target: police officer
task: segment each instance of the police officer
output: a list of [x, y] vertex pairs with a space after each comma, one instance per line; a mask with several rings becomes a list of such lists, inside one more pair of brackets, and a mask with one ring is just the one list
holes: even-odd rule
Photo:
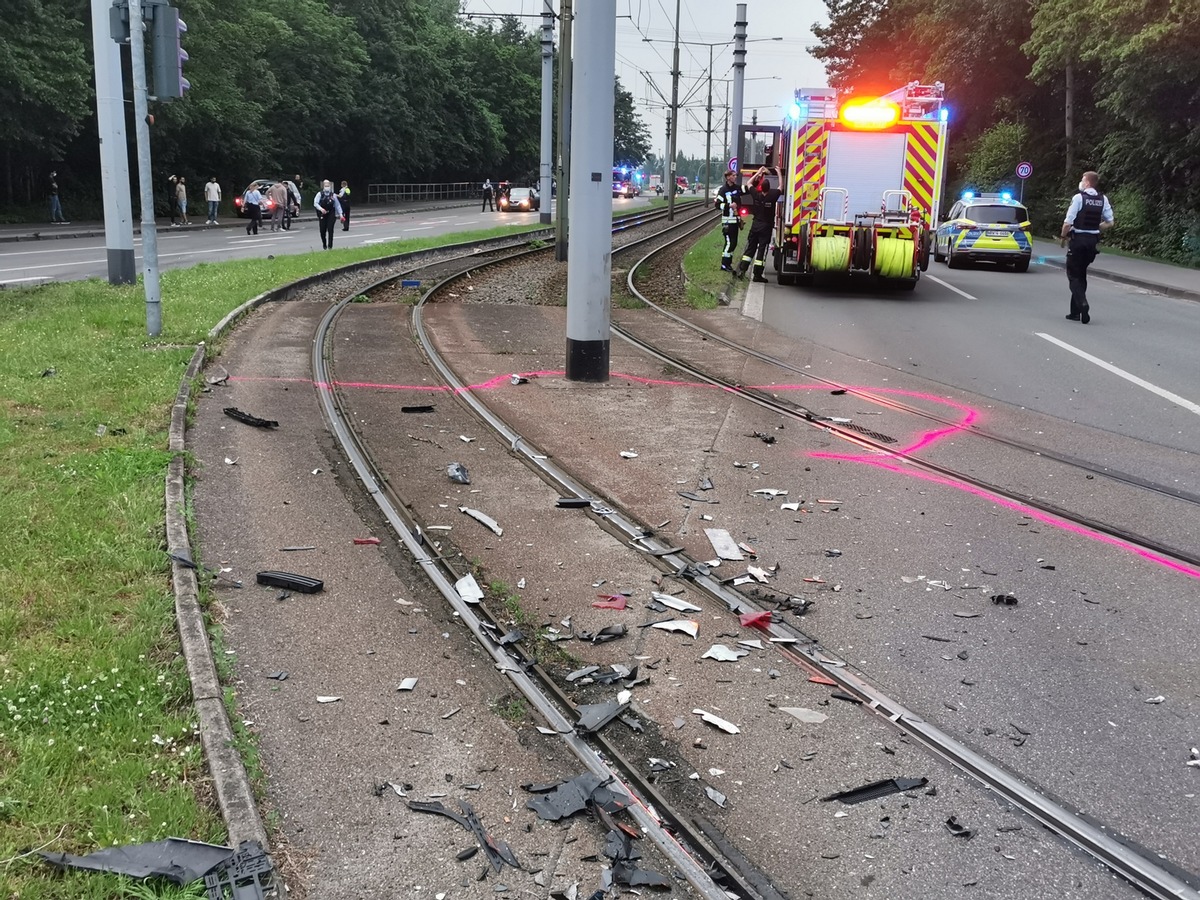
[[489, 209], [494, 212], [496, 208], [493, 201], [494, 195], [494, 189], [489, 177], [485, 181], [482, 188], [482, 204], [481, 211], [485, 211]]
[[720, 267], [722, 271], [733, 272], [733, 252], [738, 240], [739, 231], [741, 226], [741, 209], [742, 195], [736, 172], [727, 170], [724, 174], [724, 183], [720, 188], [715, 202], [721, 213], [721, 220], [724, 243]]
[[1086, 324], [1090, 322], [1090, 312], [1086, 295], [1087, 283], [1087, 269], [1096, 256], [1100, 234], [1114, 225], [1113, 211], [1107, 197], [1097, 191], [1099, 176], [1095, 171], [1083, 172], [1078, 192], [1073, 198], [1066, 215], [1060, 235], [1062, 246], [1067, 246], [1066, 270], [1071, 294], [1070, 309], [1066, 319]]
[[747, 242], [737, 275], [743, 277], [753, 261], [754, 271], [752, 281], [763, 283], [767, 281], [763, 275], [765, 263], [765, 254], [771, 242], [776, 218], [776, 206], [783, 193], [771, 184], [769, 168], [761, 167], [750, 182], [750, 206], [753, 220]]
[[335, 194], [331, 180], [324, 180], [322, 184], [322, 190], [316, 194], [313, 205], [317, 215], [323, 248], [333, 249], [334, 225], [343, 215], [339, 200]]

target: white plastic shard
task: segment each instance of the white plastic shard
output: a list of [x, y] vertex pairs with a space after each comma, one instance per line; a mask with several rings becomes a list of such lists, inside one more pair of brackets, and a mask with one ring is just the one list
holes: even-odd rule
[[412, 691], [416, 686], [418, 682], [418, 678], [414, 677], [409, 677], [402, 680], [397, 689], [399, 691]]
[[342, 696], [319, 696], [316, 698], [318, 703], [329, 703], [338, 702], [342, 700]]
[[714, 528], [704, 528], [705, 533], [717, 554], [719, 558], [734, 561], [744, 560], [744, 555], [728, 531], [724, 529]]
[[741, 648], [732, 649], [723, 644], [715, 644], [708, 649], [701, 657], [703, 659], [710, 659], [733, 662], [749, 654], [748, 650]]
[[704, 722], [730, 734], [737, 734], [741, 733], [739, 728], [732, 723], [702, 709], [693, 709], [694, 714], [700, 715]]
[[455, 583], [455, 588], [461, 598], [465, 603], [474, 604], [481, 602], [484, 597], [483, 592], [472, 574], [468, 573]]
[[768, 572], [760, 567], [750, 566], [747, 570], [750, 575], [760, 583], [767, 583], [768, 579]]
[[633, 459], [638, 457], [638, 452], [631, 450], [627, 450], [625, 451], [621, 451], [619, 455], [623, 458], [628, 459]]
[[459, 511], [473, 518], [494, 532], [497, 536], [502, 536], [503, 531], [496, 521], [489, 516], [477, 510], [468, 507], [462, 506]]
[[763, 495], [773, 497], [784, 496], [788, 496], [788, 491], [772, 488], [766, 488], [762, 489], [758, 489], [751, 492], [752, 494]]
[[667, 607], [682, 612], [702, 611], [702, 608], [696, 605], [668, 594], [651, 591], [652, 598]]
[[789, 502], [781, 504], [780, 509], [786, 511], [799, 511], [800, 507], [800, 502]]
[[760, 650], [764, 650], [765, 648], [760, 639], [754, 639], [752, 640], [739, 640], [738, 642], [739, 646]]
[[693, 620], [672, 620], [663, 622], [654, 623], [651, 627], [670, 632], [679, 632], [684, 633], [693, 638], [697, 637], [698, 629], [698, 623]]
[[806, 708], [780, 707], [780, 711], [788, 714], [805, 723], [812, 724], [819, 724], [827, 720], [828, 716], [822, 713]]

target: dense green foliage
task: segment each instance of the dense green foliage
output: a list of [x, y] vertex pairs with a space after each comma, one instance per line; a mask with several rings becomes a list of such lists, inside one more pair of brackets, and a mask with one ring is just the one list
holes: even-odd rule
[[[1028, 4], [980, 4], [963, 0], [826, 0], [831, 22], [814, 29], [819, 42], [812, 52], [825, 62], [833, 86], [865, 94], [889, 90], [914, 79], [945, 82], [952, 114], [950, 190], [969, 185], [986, 191], [1015, 184], [1014, 167], [1023, 159], [1034, 163], [1035, 173], [1026, 186], [1025, 198], [1041, 229], [1054, 232], [1082, 170], [1097, 169], [1114, 206], [1118, 226], [1108, 239], [1128, 249], [1200, 265], [1200, 41], [1200, 4], [1192, 0], [1033, 0]], [[1067, 131], [1067, 100], [1073, 108], [1073, 129]]]
[[[541, 103], [541, 50], [538, 37], [516, 18], [464, 20], [454, 0], [173, 0], [189, 28], [182, 42], [190, 57], [183, 69], [192, 86], [181, 101], [151, 103], [154, 185], [161, 193], [170, 172], [185, 175], [198, 201], [201, 184], [215, 173], [229, 198], [254, 178], [301, 173], [310, 184], [320, 178], [347, 179], [364, 197], [368, 183], [534, 180], [538, 171]], [[49, 172], [56, 167], [69, 217], [98, 216], [100, 191], [89, 0], [0, 0], [4, 21], [21, 25], [0, 33], [0, 220], [20, 218], [23, 211], [41, 219]], [[617, 81], [614, 159], [637, 164], [645, 157], [650, 141], [629, 94]], [[131, 115], [127, 123], [131, 162], [136, 163]], [[125, 50], [126, 95], [133, 83]]]

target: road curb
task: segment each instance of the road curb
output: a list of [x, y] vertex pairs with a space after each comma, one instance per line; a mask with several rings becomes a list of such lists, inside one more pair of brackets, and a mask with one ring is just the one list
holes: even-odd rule
[[[1165, 285], [1147, 280], [1125, 275], [1093, 266], [1088, 268], [1088, 275], [1114, 282], [1151, 291], [1178, 299], [1200, 301], [1200, 290], [1192, 290]], [[1045, 257], [1041, 257], [1036, 261], [1065, 271], [1066, 266], [1065, 260]]]

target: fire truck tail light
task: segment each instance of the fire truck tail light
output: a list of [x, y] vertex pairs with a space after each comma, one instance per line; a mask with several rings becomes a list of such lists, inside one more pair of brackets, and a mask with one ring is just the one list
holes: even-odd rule
[[895, 124], [900, 118], [899, 105], [877, 98], [866, 100], [852, 100], [843, 105], [839, 113], [839, 119], [846, 127], [863, 130], [876, 130], [888, 128]]

